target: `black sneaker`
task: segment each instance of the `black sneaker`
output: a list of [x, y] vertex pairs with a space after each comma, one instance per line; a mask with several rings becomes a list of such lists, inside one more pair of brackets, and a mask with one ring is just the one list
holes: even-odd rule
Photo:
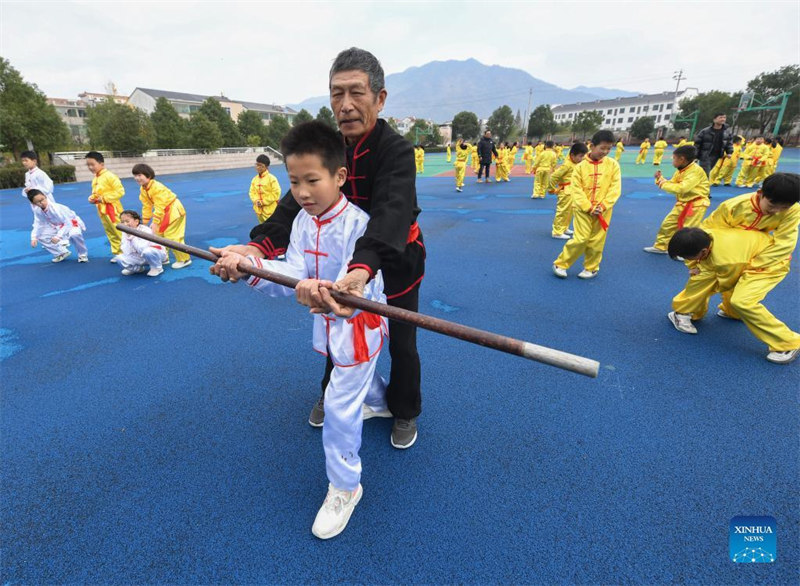
[[417, 431], [416, 418], [408, 419], [403, 419], [395, 418], [391, 434], [391, 442], [392, 446], [398, 449], [406, 449], [412, 446], [415, 442], [417, 438]]
[[323, 426], [325, 414], [324, 409], [324, 399], [320, 398], [317, 403], [313, 407], [309, 416], [308, 423], [313, 427], [319, 428]]

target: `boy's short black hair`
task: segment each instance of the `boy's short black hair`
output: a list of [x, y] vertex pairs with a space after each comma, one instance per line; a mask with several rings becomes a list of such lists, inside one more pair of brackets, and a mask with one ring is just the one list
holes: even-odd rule
[[694, 258], [705, 248], [709, 247], [712, 241], [710, 236], [703, 229], [695, 227], [687, 227], [677, 230], [670, 240], [668, 246], [668, 250], [669, 256], [673, 259], [679, 257], [687, 259]]
[[554, 144], [555, 143], [551, 140], [547, 140], [545, 143], [545, 147], [548, 148], [553, 148]]
[[27, 193], [27, 196], [30, 202], [33, 203], [33, 198], [37, 195], [44, 195], [43, 192], [37, 189], [33, 188], [34, 189], [29, 189]]
[[741, 142], [742, 142], [743, 138], [740, 136], [737, 135], [733, 137], [732, 142], [733, 144], [737, 144]]
[[127, 209], [122, 211], [119, 215], [120, 215], [120, 219], [123, 215], [128, 215], [137, 220], [141, 222], [141, 217], [138, 212], [134, 210]]
[[148, 165], [143, 163], [135, 164], [132, 170], [132, 174], [136, 175], [140, 174], [145, 176], [149, 179], [154, 179], [156, 175], [153, 169]]
[[264, 154], [259, 154], [256, 160], [256, 162], [264, 165], [267, 167], [271, 166], [270, 165], [270, 160], [268, 156]]
[[85, 159], [92, 159], [100, 163], [104, 163], [104, 157], [101, 152], [95, 151], [90, 151], [85, 155]]
[[684, 145], [677, 148], [673, 151], [673, 156], [679, 156], [684, 158], [690, 163], [694, 161], [697, 157], [697, 149], [692, 145]]
[[26, 150], [21, 153], [20, 158], [26, 158], [32, 160], [39, 161], [39, 157], [37, 153], [35, 151], [31, 150]]
[[594, 134], [591, 139], [591, 143], [594, 145], [598, 145], [601, 143], [609, 143], [614, 144], [614, 136], [612, 131], [608, 130], [600, 130]]
[[588, 153], [588, 147], [584, 143], [580, 142], [576, 142], [570, 147], [569, 154], [574, 155], [584, 154]]
[[281, 143], [281, 151], [285, 159], [293, 155], [307, 155], [311, 154], [319, 156], [324, 167], [333, 175], [341, 168], [346, 166], [344, 142], [339, 134], [325, 123], [318, 121], [310, 121], [293, 127], [283, 139]]
[[719, 117], [717, 116], [728, 115], [724, 112], [717, 112], [713, 114], [712, 119], [715, 118]]
[[762, 195], [775, 205], [791, 205], [800, 202], [800, 175], [795, 173], [777, 172], [766, 178], [763, 182], [761, 190]]

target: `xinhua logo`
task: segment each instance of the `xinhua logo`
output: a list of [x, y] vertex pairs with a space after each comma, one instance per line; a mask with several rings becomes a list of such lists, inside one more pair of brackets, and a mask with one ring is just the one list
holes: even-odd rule
[[730, 560], [737, 563], [773, 563], [777, 557], [777, 526], [774, 518], [770, 516], [737, 516], [730, 520], [729, 544]]

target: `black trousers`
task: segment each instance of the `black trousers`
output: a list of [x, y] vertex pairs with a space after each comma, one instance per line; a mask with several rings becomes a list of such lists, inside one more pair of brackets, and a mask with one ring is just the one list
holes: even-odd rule
[[[391, 359], [391, 369], [387, 392], [388, 407], [396, 419], [410, 419], [418, 417], [421, 412], [421, 366], [416, 341], [417, 327], [406, 323], [389, 320], [389, 351]], [[417, 240], [409, 244], [401, 261], [394, 266], [386, 267], [384, 275], [388, 305], [414, 311], [419, 310], [419, 290], [422, 276], [424, 275], [425, 249], [421, 232]], [[328, 356], [321, 386], [323, 397], [333, 369], [333, 363]], [[417, 283], [407, 291], [401, 288], [408, 283]], [[395, 296], [391, 292], [400, 290], [404, 292]]]
[[488, 179], [490, 175], [491, 160], [488, 162], [481, 161], [478, 172], [478, 179], [480, 179], [485, 168], [485, 177]]

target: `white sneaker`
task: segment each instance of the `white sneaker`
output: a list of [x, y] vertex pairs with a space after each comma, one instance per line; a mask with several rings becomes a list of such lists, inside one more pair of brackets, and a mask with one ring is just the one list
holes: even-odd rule
[[564, 233], [570, 236], [574, 235], [574, 231], [570, 229], [566, 229]]
[[85, 263], [89, 262], [89, 260], [88, 255], [84, 254], [78, 256], [78, 262], [81, 263]]
[[697, 334], [697, 331], [695, 327], [691, 322], [691, 316], [687, 314], [676, 313], [675, 311], [668, 313], [667, 317], [678, 331], [689, 334]]
[[458, 192], [462, 192], [462, 189], [460, 187], [456, 187], [456, 191]]
[[552, 234], [552, 238], [557, 239], [568, 239], [572, 238], [565, 232], [566, 233], [558, 234]]
[[800, 348], [788, 351], [778, 352], [774, 351], [769, 353], [765, 358], [769, 361], [778, 364], [786, 364], [791, 362], [796, 359], [800, 352]]
[[329, 539], [341, 533], [346, 527], [355, 507], [363, 496], [363, 489], [360, 483], [355, 491], [340, 490], [329, 484], [327, 495], [323, 504], [317, 514], [312, 527], [312, 534], [321, 539]]
[[738, 319], [728, 314], [722, 309], [718, 309], [716, 313], [717, 316], [723, 318], [732, 320], [736, 320]]
[[109, 262], [112, 263], [117, 263], [117, 259], [116, 256], [114, 257], [112, 257]]
[[187, 266], [188, 266], [192, 263], [191, 259], [189, 259], [185, 261], [177, 261], [173, 263], [172, 263], [171, 267], [174, 269], [181, 269]]
[[57, 263], [61, 262], [71, 255], [71, 251], [67, 251], [63, 253], [54, 257], [51, 261], [53, 263]]
[[553, 265], [553, 272], [557, 277], [562, 278], [567, 278], [568, 275], [566, 269], [561, 268], [555, 265]]
[[366, 420], [377, 417], [382, 418], [388, 418], [393, 417], [392, 413], [388, 409], [380, 410], [375, 410], [371, 407], [365, 404], [362, 404], [362, 420]]
[[650, 247], [645, 247], [642, 249], [646, 252], [654, 254], [664, 255], [669, 254], [667, 250], [660, 249], [653, 246], [648, 246]]
[[[156, 266], [149, 269], [147, 273], [148, 278], [149, 277], [155, 277], [163, 273], [164, 271], [163, 267], [159, 266]], [[141, 269], [144, 270], [144, 268]]]
[[586, 270], [588, 269], [583, 269], [577, 276], [578, 278], [585, 279], [591, 279], [597, 276], [597, 275], [599, 271], [598, 270], [592, 271]]
[[144, 272], [145, 268], [142, 266], [135, 266], [135, 267], [128, 269], [130, 268], [123, 269], [120, 273], [126, 276]]

